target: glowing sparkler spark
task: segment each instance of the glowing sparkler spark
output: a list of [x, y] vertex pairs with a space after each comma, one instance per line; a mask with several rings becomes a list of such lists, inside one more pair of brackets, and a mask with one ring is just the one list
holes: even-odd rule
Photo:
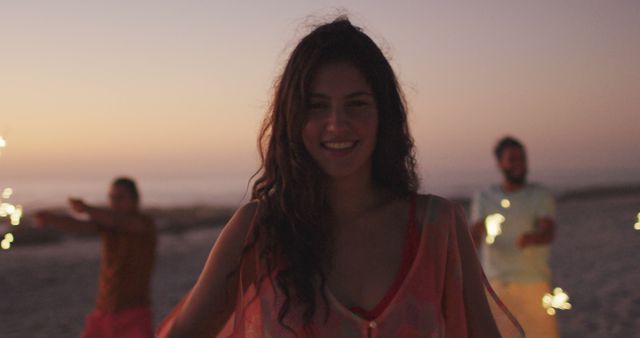
[[485, 226], [487, 234], [485, 239], [486, 243], [490, 245], [494, 243], [496, 237], [502, 233], [501, 224], [505, 221], [505, 217], [499, 213], [495, 213], [490, 215], [485, 218]]
[[9, 203], [1, 203], [0, 206], [0, 217], [6, 217], [14, 213], [16, 209], [15, 206]]
[[637, 221], [634, 225], [634, 229], [636, 230], [640, 230], [640, 213], [638, 213], [637, 217]]
[[0, 217], [10, 217], [10, 223], [15, 226], [19, 225], [23, 214], [23, 209], [21, 205], [15, 205], [5, 202], [0, 204]]
[[6, 233], [8, 234], [5, 234], [4, 238], [0, 243], [0, 247], [5, 250], [8, 250], [11, 246], [11, 244], [14, 240], [14, 236], [10, 233]]
[[13, 193], [13, 189], [11, 188], [5, 188], [2, 193], [2, 198], [5, 199], [9, 199]]
[[553, 289], [553, 294], [547, 293], [543, 296], [542, 301], [543, 308], [544, 307], [549, 315], [552, 316], [556, 314], [556, 309], [563, 310], [568, 310], [572, 308], [572, 306], [569, 302], [569, 296], [561, 288], [557, 287]]
[[507, 199], [502, 199], [500, 203], [502, 207], [506, 209], [510, 207], [511, 204], [509, 200]]
[[[9, 217], [11, 225], [15, 226], [19, 225], [23, 214], [23, 210], [21, 205], [14, 205], [5, 201], [1, 201], [11, 198], [14, 192], [12, 188], [4, 188], [0, 196], [0, 214], [0, 218]], [[13, 233], [6, 233], [3, 238], [0, 242], [0, 246], [3, 250], [7, 250], [11, 248], [11, 244], [15, 239]], [[5, 139], [0, 135], [0, 150], [6, 147], [7, 143]]]
[[22, 206], [20, 205], [19, 205], [15, 207], [15, 211], [10, 215], [10, 220], [12, 225], [15, 226], [19, 225], [23, 214]]

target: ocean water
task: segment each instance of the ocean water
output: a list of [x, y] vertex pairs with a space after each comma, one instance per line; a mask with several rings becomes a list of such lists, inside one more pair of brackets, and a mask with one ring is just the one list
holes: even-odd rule
[[[237, 205], [246, 200], [245, 193], [247, 186], [248, 178], [220, 177], [190, 178], [136, 178], [144, 206], [180, 206], [203, 205]], [[0, 180], [0, 189], [8, 187], [12, 188], [14, 192], [9, 201], [14, 204], [21, 204], [27, 209], [62, 206], [69, 197], [83, 198], [87, 202], [93, 204], [107, 204], [107, 192], [112, 178], [34, 178], [26, 179], [18, 179]]]
[[[144, 206], [168, 206], [214, 205], [238, 206], [247, 201], [250, 194], [248, 187], [249, 177], [244, 172], [241, 176], [223, 175], [203, 177], [136, 177]], [[26, 211], [37, 208], [61, 206], [66, 205], [67, 197], [79, 197], [92, 204], [105, 204], [109, 185], [113, 177], [99, 177], [9, 178], [0, 176], [0, 190], [9, 186], [15, 191], [9, 202], [23, 205]], [[638, 171], [630, 170], [601, 172], [597, 171], [564, 170], [556, 171], [535, 172], [529, 180], [543, 183], [554, 192], [561, 193], [568, 190], [586, 188], [597, 186], [619, 186], [628, 183], [640, 183]], [[449, 197], [470, 197], [475, 191], [500, 180], [498, 171], [476, 172], [429, 172], [421, 175], [422, 182], [421, 191]]]

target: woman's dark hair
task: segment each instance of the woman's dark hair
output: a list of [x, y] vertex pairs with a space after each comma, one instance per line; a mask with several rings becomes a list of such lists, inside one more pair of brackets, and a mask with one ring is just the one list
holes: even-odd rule
[[330, 242], [331, 229], [325, 220], [329, 211], [323, 180], [324, 174], [308, 153], [302, 141], [301, 131], [305, 124], [310, 87], [319, 68], [329, 63], [347, 62], [358, 68], [373, 91], [379, 117], [376, 145], [372, 157], [372, 178], [375, 185], [390, 192], [400, 199], [419, 189], [415, 169], [414, 146], [408, 129], [405, 102], [394, 73], [387, 59], [374, 41], [343, 16], [334, 21], [317, 27], [300, 41], [292, 52], [280, 77], [275, 84], [273, 99], [259, 135], [259, 149], [262, 163], [252, 187], [252, 199], [260, 201], [252, 239], [243, 252], [253, 247], [259, 251], [260, 265], [269, 279], [275, 272], [275, 284], [286, 298], [277, 316], [280, 324], [290, 329], [283, 321], [293, 306], [302, 306], [301, 314], [307, 330], [316, 312], [318, 292], [326, 307], [327, 301], [324, 293], [326, 268], [331, 253]]
[[114, 179], [112, 183], [113, 186], [116, 186], [121, 187], [128, 191], [136, 202], [138, 202], [140, 198], [136, 183], [133, 179], [126, 177], [119, 177], [115, 179]]

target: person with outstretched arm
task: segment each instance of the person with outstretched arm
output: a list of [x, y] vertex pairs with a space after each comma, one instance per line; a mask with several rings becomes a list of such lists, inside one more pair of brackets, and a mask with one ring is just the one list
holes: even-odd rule
[[91, 233], [100, 235], [102, 247], [98, 287], [95, 309], [87, 316], [82, 338], [142, 338], [153, 337], [153, 326], [150, 295], [150, 285], [156, 252], [156, 232], [153, 220], [140, 212], [140, 198], [136, 184], [131, 178], [122, 177], [114, 180], [109, 191], [109, 207], [101, 208], [86, 204], [82, 199], [69, 198], [69, 206], [74, 212], [88, 216], [88, 220], [80, 220], [69, 216], [46, 211], [38, 211], [35, 216], [36, 224], [42, 227], [51, 227], [64, 231], [87, 234]]

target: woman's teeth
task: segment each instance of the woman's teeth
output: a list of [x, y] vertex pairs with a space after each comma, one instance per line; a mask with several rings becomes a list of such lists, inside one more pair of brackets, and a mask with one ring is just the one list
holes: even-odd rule
[[322, 143], [323, 147], [324, 147], [331, 150], [342, 150], [351, 148], [356, 144], [355, 140], [350, 142], [324, 142]]

